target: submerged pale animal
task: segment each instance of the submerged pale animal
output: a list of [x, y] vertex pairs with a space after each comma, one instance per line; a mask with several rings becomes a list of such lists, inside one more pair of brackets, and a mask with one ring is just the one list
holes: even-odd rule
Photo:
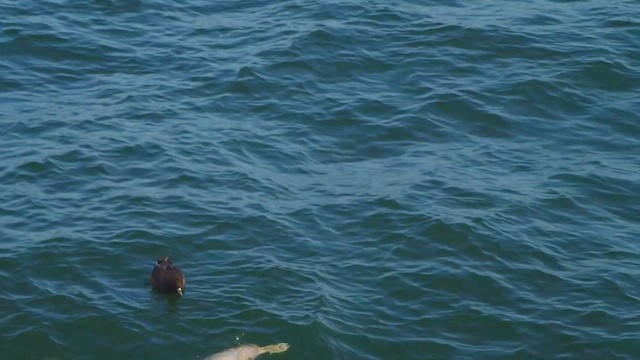
[[242, 345], [238, 347], [228, 349], [218, 353], [209, 356], [204, 360], [253, 360], [261, 354], [268, 353], [280, 353], [286, 351], [290, 346], [286, 343], [281, 343], [262, 347], [252, 344]]

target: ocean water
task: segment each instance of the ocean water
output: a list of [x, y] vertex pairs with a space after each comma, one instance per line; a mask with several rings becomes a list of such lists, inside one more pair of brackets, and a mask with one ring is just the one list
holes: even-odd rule
[[[4, 359], [197, 359], [239, 344], [289, 342], [288, 352], [264, 358], [288, 359], [640, 359], [640, 4], [637, 0], [531, 1], [178, 1], [162, 0], [0, 1], [0, 355]], [[185, 296], [180, 299], [151, 292], [147, 279], [158, 256], [169, 255], [188, 277]]]

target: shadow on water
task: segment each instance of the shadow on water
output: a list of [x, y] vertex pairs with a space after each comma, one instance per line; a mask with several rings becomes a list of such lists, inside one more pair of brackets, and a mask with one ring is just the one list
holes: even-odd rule
[[163, 302], [169, 305], [168, 310], [173, 313], [178, 311], [178, 304], [183, 297], [178, 294], [163, 294], [151, 289], [150, 292], [152, 304], [157, 304]]

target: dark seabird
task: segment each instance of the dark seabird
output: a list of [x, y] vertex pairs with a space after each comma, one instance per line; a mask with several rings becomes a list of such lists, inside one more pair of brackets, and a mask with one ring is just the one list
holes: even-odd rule
[[150, 280], [153, 288], [162, 293], [177, 293], [181, 295], [183, 294], [185, 287], [185, 278], [180, 269], [173, 264], [169, 257], [160, 257], [158, 260], [152, 272]]

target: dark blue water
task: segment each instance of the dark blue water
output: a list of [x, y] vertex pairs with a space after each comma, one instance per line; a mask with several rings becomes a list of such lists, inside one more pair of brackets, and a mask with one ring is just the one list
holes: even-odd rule
[[[635, 0], [441, 2], [401, 1], [153, 1], [98, 0], [92, 1], [0, 1], [0, 354], [5, 359], [198, 359], [236, 344], [288, 342], [292, 348], [272, 359], [640, 359], [640, 16], [640, 4]], [[147, 281], [156, 258], [169, 254], [188, 277], [183, 299], [152, 293]]]

